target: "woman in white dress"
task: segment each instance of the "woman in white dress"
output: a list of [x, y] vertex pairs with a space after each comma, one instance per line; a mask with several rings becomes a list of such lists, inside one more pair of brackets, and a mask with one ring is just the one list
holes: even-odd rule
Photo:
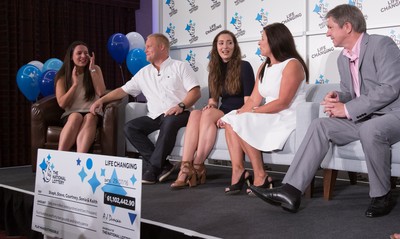
[[[254, 173], [254, 186], [272, 188], [272, 179], [264, 169], [261, 151], [281, 150], [290, 134], [295, 129], [296, 115], [295, 110], [298, 104], [305, 101], [304, 85], [308, 78], [308, 68], [296, 49], [293, 37], [287, 27], [279, 22], [264, 27], [259, 46], [261, 51], [261, 55], [266, 57], [265, 61], [260, 67], [257, 73], [255, 86], [250, 97], [241, 108], [226, 115], [219, 121], [219, 126], [226, 128], [225, 133], [232, 164], [232, 170], [231, 185], [225, 189], [225, 194], [235, 194], [240, 192], [246, 182], [251, 183], [251, 174], [244, 169], [244, 152], [249, 157]], [[240, 142], [239, 148], [235, 142]]]

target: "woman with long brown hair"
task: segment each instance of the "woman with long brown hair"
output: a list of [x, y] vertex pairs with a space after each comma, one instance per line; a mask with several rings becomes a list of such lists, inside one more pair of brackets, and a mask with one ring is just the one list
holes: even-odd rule
[[191, 112], [185, 132], [183, 153], [180, 171], [178, 177], [175, 182], [171, 184], [171, 189], [178, 189], [188, 186], [192, 187], [206, 182], [206, 170], [204, 163], [214, 144], [216, 138], [219, 120], [223, 115], [241, 107], [249, 96], [254, 86], [254, 72], [249, 62], [242, 60], [241, 51], [236, 38], [232, 32], [224, 30], [217, 34], [214, 38], [208, 66], [209, 72], [208, 80], [209, 96], [208, 104], [200, 110], [195, 110]]
[[101, 69], [98, 65], [95, 65], [95, 56], [93, 51], [90, 57], [86, 43], [79, 41], [74, 41], [68, 48], [62, 66], [55, 76], [55, 93], [59, 106], [65, 110], [60, 119], [64, 125], [60, 135], [59, 145], [58, 150], [69, 151], [76, 143], [76, 151], [85, 153], [88, 152], [95, 139], [96, 129], [100, 117], [89, 112], [90, 107], [94, 101], [104, 94], [106, 89]]

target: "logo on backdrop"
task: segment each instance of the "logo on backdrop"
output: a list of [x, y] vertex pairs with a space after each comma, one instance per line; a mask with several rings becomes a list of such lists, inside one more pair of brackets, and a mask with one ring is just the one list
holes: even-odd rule
[[264, 10], [262, 7], [259, 12], [258, 12], [256, 17], [255, 20], [259, 22], [262, 28], [264, 28], [268, 23], [268, 12], [264, 12]]
[[388, 36], [393, 39], [393, 40], [400, 49], [400, 34], [396, 34], [396, 31], [395, 30], [391, 30]]
[[244, 0], [235, 0], [234, 3], [236, 6], [246, 1]]
[[170, 23], [169, 24], [166, 30], [167, 35], [168, 34], [170, 41], [170, 46], [175, 45], [178, 41], [178, 40], [175, 36], [175, 26]]
[[322, 74], [320, 74], [319, 78], [315, 80], [315, 84], [327, 84], [329, 83], [329, 79], [325, 78], [326, 77]]
[[237, 32], [235, 35], [237, 39], [238, 38], [241, 36], [245, 35], [245, 30], [242, 30], [242, 16], [238, 16], [240, 15], [236, 12], [232, 18], [230, 24], [232, 24]]
[[388, 5], [384, 7], [381, 8], [381, 12], [385, 12], [392, 9], [400, 6], [400, 1], [398, 0], [388, 0], [387, 3]]
[[54, 164], [51, 160], [52, 158], [50, 154], [47, 157], [47, 161], [44, 157], [39, 167], [41, 168], [43, 180], [46, 183], [50, 183], [63, 185], [66, 181], [66, 177], [60, 174], [59, 171], [55, 170], [55, 168], [56, 168]]
[[206, 36], [207, 35], [223, 27], [222, 26], [221, 24], [218, 25], [216, 23], [212, 24], [210, 27], [209, 25], [209, 30], [205, 31]]
[[317, 52], [312, 54], [311, 53], [311, 58], [316, 58], [324, 55], [334, 51], [334, 47], [333, 46], [328, 48], [327, 46], [322, 46], [317, 48], [316, 47]]
[[185, 30], [189, 33], [190, 37], [189, 42], [191, 45], [192, 43], [197, 41], [198, 40], [198, 36], [195, 35], [195, 27], [196, 23], [194, 23], [191, 19], [188, 24], [187, 23]]
[[211, 9], [214, 10], [216, 8], [220, 7], [221, 3], [220, 1], [216, 0], [211, 0], [212, 2]]
[[[355, 6], [361, 10], [362, 12], [363, 8], [363, 1], [365, 0], [349, 0], [349, 3], [347, 4]], [[366, 15], [364, 15], [365, 20], [369, 19], [368, 18], [368, 16]]]
[[187, 0], [187, 1], [190, 5], [189, 13], [192, 13], [198, 10], [198, 5], [195, 4], [195, 0]]
[[168, 5], [169, 9], [170, 8], [169, 16], [171, 17], [176, 14], [178, 13], [178, 11], [175, 7], [175, 0], [166, 0], [165, 4]]
[[190, 50], [186, 57], [186, 60], [189, 64], [195, 73], [196, 72], [197, 72], [199, 68], [196, 65], [196, 54], [191, 50]]
[[261, 62], [265, 61], [266, 57], [265, 57], [261, 55], [261, 51], [259, 47], [258, 47], [255, 53], [255, 56], [256, 54], [259, 58]]
[[323, 22], [317, 25], [322, 29], [326, 26], [326, 22], [325, 17], [328, 11], [328, 3], [325, 2], [325, 0], [320, 0], [319, 3], [315, 4], [315, 6], [313, 12], [317, 14], [321, 20]]

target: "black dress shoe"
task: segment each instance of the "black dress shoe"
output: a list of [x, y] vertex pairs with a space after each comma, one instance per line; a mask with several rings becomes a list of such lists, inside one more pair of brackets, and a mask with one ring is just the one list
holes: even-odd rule
[[[292, 186], [286, 184], [286, 185], [279, 187], [271, 189], [262, 188], [251, 185], [250, 187], [254, 194], [263, 200], [273, 205], [279, 205], [285, 210], [292, 212], [297, 212], [300, 205], [301, 199], [301, 192]], [[288, 190], [288, 187], [291, 187], [295, 190]], [[292, 192], [295, 191], [295, 193]]]
[[371, 202], [368, 208], [365, 213], [366, 217], [372, 218], [377, 217], [383, 216], [389, 214], [391, 210], [393, 205], [392, 204], [391, 193], [390, 190], [387, 194], [381, 197], [376, 197], [371, 199]]

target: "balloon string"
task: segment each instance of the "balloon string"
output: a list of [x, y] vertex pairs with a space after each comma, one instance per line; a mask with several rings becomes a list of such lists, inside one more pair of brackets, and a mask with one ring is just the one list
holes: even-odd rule
[[125, 84], [125, 80], [122, 68], [122, 65], [119, 65], [121, 73], [123, 84], [124, 85]]

